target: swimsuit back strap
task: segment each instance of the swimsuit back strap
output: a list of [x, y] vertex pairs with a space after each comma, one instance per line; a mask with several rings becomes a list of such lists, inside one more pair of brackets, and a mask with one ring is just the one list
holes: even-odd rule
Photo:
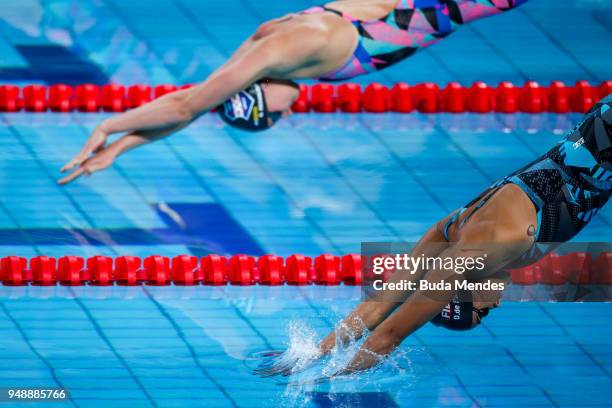
[[457, 221], [457, 219], [473, 205], [477, 202], [478, 203], [467, 216], [463, 219], [458, 228], [462, 228], [467, 221], [481, 208], [486, 204], [490, 198], [492, 198], [499, 189], [500, 185], [496, 184], [486, 190], [471, 201], [457, 212], [449, 219], [445, 225], [443, 232], [444, 237], [448, 242], [449, 238], [448, 235], [448, 231], [451, 225]]
[[459, 228], [462, 228], [466, 222], [468, 222], [471, 217], [489, 201], [495, 194], [499, 189], [500, 188], [495, 188], [490, 190], [488, 190], [490, 191], [484, 194], [486, 194], [467, 216], [464, 218], [460, 224]]
[[333, 9], [326, 6], [322, 6], [322, 10], [335, 14], [352, 23], [354, 23], [358, 21], [358, 19], [354, 18], [351, 16], [345, 13], [338, 10]]
[[464, 213], [467, 209], [466, 207], [462, 208], [453, 215], [447, 222], [444, 228], [444, 229], [443, 233], [446, 240], [449, 241], [448, 231], [451, 225], [457, 220], [460, 215]]

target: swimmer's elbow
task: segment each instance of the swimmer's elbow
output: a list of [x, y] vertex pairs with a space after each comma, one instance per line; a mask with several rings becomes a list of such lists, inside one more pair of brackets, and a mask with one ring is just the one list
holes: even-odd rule
[[170, 107], [169, 111], [172, 112], [172, 122], [177, 123], [188, 123], [194, 120], [197, 115], [193, 110], [190, 105], [186, 96], [187, 95], [179, 94], [176, 95], [170, 94]]
[[178, 106], [176, 110], [176, 114], [177, 122], [180, 123], [189, 123], [193, 121], [197, 116], [197, 114], [191, 110], [187, 103], [183, 103]]

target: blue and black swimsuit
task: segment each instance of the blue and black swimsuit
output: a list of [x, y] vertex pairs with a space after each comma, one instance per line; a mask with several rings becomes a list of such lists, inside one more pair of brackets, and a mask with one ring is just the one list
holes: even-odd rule
[[586, 115], [582, 122], [571, 131], [552, 149], [542, 156], [514, 173], [497, 182], [450, 218], [444, 230], [446, 238], [448, 229], [467, 209], [476, 204], [469, 215], [461, 221], [460, 227], [495, 194], [500, 187], [509, 183], [516, 184], [527, 194], [536, 207], [538, 220], [536, 242], [566, 242], [582, 230], [597, 212], [606, 204], [612, 193], [612, 94], [599, 101]]

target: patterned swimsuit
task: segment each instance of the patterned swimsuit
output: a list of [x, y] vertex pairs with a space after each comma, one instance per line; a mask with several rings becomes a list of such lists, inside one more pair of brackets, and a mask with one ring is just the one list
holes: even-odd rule
[[494, 195], [501, 186], [511, 183], [516, 184], [529, 196], [537, 211], [538, 223], [535, 242], [566, 242], [577, 234], [607, 202], [612, 194], [612, 94], [599, 101], [587, 114], [583, 121], [552, 149], [534, 161], [496, 183], [452, 216], [447, 223], [444, 233], [448, 241], [448, 229], [467, 209], [476, 204], [473, 210], [458, 224], [459, 228]]
[[326, 12], [337, 14], [353, 24], [359, 34], [359, 41], [351, 57], [342, 67], [319, 78], [326, 81], [342, 80], [365, 74], [386, 68], [439, 41], [454, 31], [460, 26], [471, 21], [500, 13], [517, 7], [529, 0], [399, 0], [393, 10], [385, 16], [376, 20], [358, 20], [339, 11], [323, 6], [314, 7], [301, 12], [305, 14], [310, 14]]

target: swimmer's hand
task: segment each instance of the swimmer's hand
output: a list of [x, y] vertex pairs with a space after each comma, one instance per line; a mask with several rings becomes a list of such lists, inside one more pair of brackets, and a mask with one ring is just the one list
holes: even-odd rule
[[81, 166], [86, 160], [90, 158], [90, 155], [101, 151], [105, 146], [108, 139], [108, 133], [104, 130], [103, 126], [98, 126], [93, 132], [79, 153], [65, 165], [60, 170], [62, 173], [71, 169], [77, 166]]
[[[94, 155], [85, 159], [84, 161], [78, 163], [79, 167], [58, 181], [58, 185], [64, 185], [71, 182], [84, 174], [88, 176], [95, 172], [105, 169], [111, 165], [117, 156], [117, 154], [111, 146], [107, 147], [97, 148]], [[62, 167], [62, 173], [73, 167], [75, 165], [67, 166]]]
[[269, 360], [262, 363], [254, 372], [257, 375], [264, 378], [280, 375], [284, 376], [288, 376], [305, 370], [321, 357], [320, 353], [305, 355], [301, 353], [298, 354], [290, 350], [287, 350], [283, 352], [268, 356]]

